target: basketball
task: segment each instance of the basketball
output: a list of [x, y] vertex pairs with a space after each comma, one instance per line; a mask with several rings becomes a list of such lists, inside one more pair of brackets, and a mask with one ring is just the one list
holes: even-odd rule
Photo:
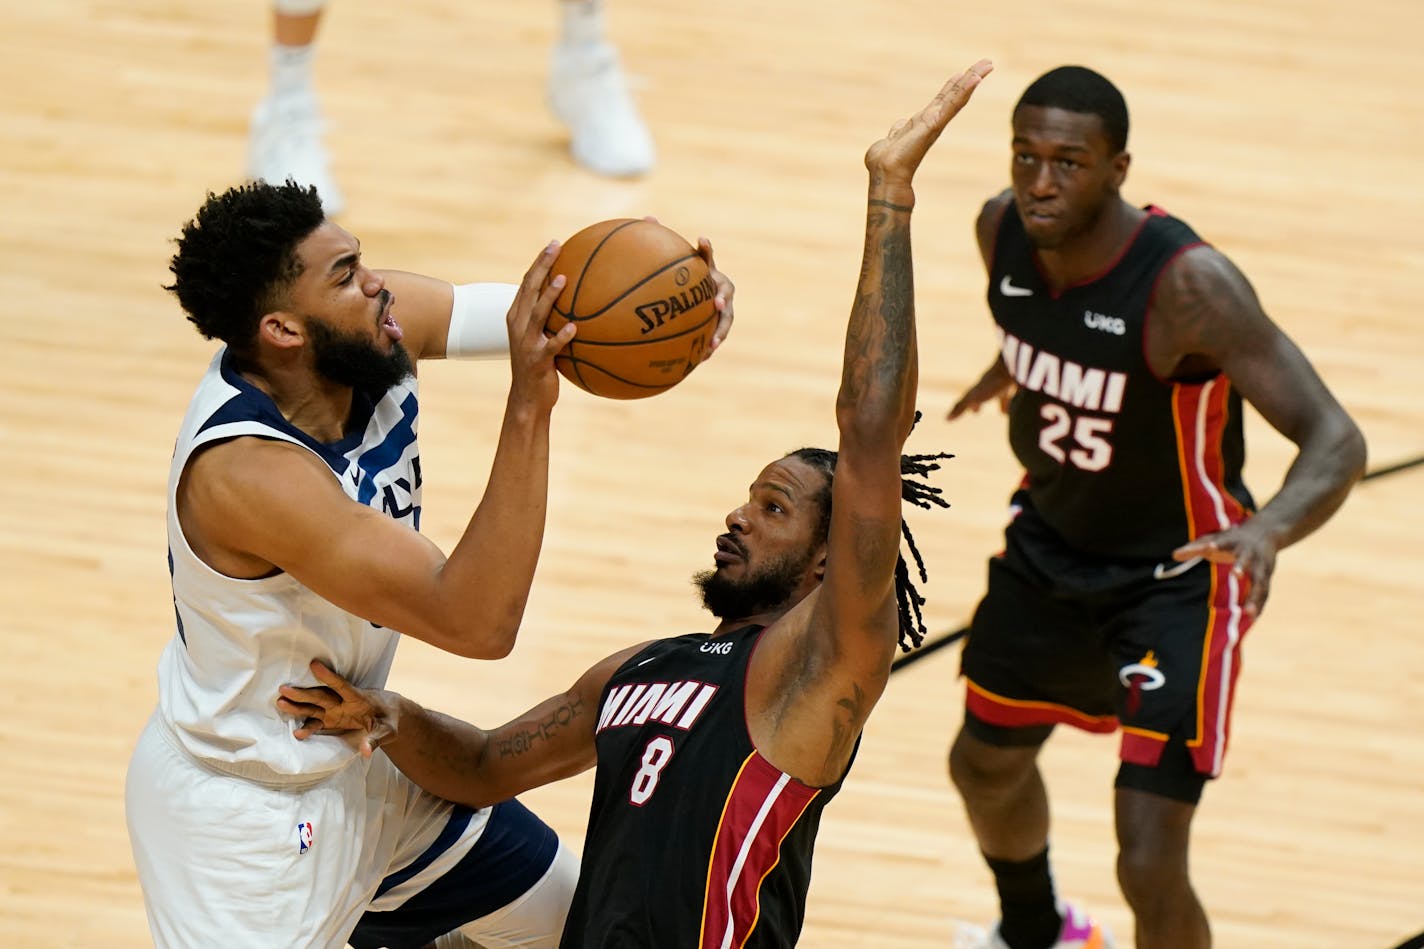
[[563, 245], [550, 273], [565, 275], [567, 282], [554, 305], [545, 329], [554, 334], [568, 322], [577, 324], [577, 335], [555, 359], [556, 367], [571, 383], [597, 396], [618, 399], [636, 399], [654, 395], [675, 386], [702, 362], [718, 320], [714, 302], [717, 290], [707, 264], [686, 239], [662, 225], [639, 219], [614, 219], [595, 224], [576, 233]]

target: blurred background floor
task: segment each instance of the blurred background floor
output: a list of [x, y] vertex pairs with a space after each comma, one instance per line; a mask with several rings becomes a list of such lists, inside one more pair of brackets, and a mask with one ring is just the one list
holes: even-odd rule
[[[905, 0], [668, 5], [609, 0], [608, 19], [661, 152], [659, 169], [643, 181], [603, 181], [574, 166], [542, 91], [556, 21], [552, 3], [337, 0], [329, 10], [316, 66], [334, 164], [367, 262], [464, 280], [516, 280], [541, 244], [603, 218], [652, 214], [690, 238], [706, 233], [737, 286], [737, 329], [721, 354], [669, 394], [639, 403], [602, 402], [567, 386], [556, 415], [549, 531], [525, 629], [513, 656], [497, 665], [461, 660], [412, 641], [401, 648], [391, 685], [451, 713], [492, 724], [565, 687], [591, 662], [632, 641], [707, 627], [687, 578], [708, 564], [722, 519], [766, 460], [805, 444], [834, 444], [833, 400], [863, 231], [863, 150], [963, 65], [988, 55], [998, 66], [917, 179], [916, 245], [923, 420], [911, 447], [957, 453], [941, 476], [953, 509], [911, 516], [931, 572], [926, 612], [936, 633], [961, 627], [978, 598], [1018, 472], [994, 412], [946, 425], [942, 413], [987, 364], [995, 346], [971, 224], [982, 200], [1007, 184], [1009, 109], [1028, 81], [1062, 62], [1094, 66], [1122, 87], [1132, 113], [1130, 201], [1165, 205], [1232, 257], [1366, 432], [1376, 468], [1424, 453], [1417, 282], [1424, 269], [1424, 60], [1417, 47], [1424, 11], [1414, 0], [1203, 0], [1191, 5], [1119, 0], [971, 4]], [[154, 664], [173, 627], [162, 520], [168, 456], [187, 399], [211, 352], [162, 289], [174, 237], [204, 196], [241, 180], [248, 114], [266, 86], [267, 8], [261, 3], [175, 3], [168, 0], [0, 2], [0, 299], [0, 446], [9, 474], [0, 486], [0, 635], [6, 648], [0, 808], [0, 943], [24, 947], [136, 947], [150, 944], [124, 829], [122, 788], [128, 753], [155, 700]], [[1250, 637], [1226, 777], [1209, 788], [1196, 823], [1192, 868], [1221, 946], [1385, 949], [1424, 927], [1424, 693], [1418, 500], [1423, 468], [1367, 482], [1327, 528], [1282, 556], [1270, 606]], [[961, 717], [956, 645], [899, 672], [873, 718], [851, 779], [823, 823], [803, 946], [945, 946], [958, 919], [986, 923], [997, 913], [993, 890], [944, 772], [944, 750]], [[448, 551], [481, 493], [509, 374], [501, 363], [434, 365], [422, 373], [426, 532]], [[1130, 919], [1114, 882], [1110, 787], [1116, 742], [1060, 731], [1045, 754], [1059, 890], [1102, 915], [1130, 947]], [[592, 780], [585, 776], [529, 794], [528, 801], [578, 849]], [[1247, 479], [1268, 498], [1290, 463], [1291, 446], [1252, 415]]]

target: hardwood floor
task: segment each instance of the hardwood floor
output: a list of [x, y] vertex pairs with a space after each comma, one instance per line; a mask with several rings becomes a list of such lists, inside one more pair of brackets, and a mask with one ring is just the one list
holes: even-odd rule
[[[1133, 111], [1131, 200], [1165, 205], [1230, 255], [1368, 434], [1375, 467], [1424, 452], [1417, 286], [1424, 269], [1424, 60], [1418, 49], [1424, 9], [1410, 0], [1204, 0], [1192, 5], [1106, 0], [1001, 3], [730, 1], [704, 7], [611, 0], [607, 16], [661, 150], [658, 171], [644, 181], [601, 181], [573, 165], [543, 95], [554, 3], [343, 2], [331, 6], [317, 65], [334, 162], [368, 261], [462, 280], [515, 280], [541, 243], [606, 217], [652, 214], [689, 236], [712, 236], [720, 265], [737, 281], [737, 329], [723, 352], [673, 392], [641, 403], [605, 403], [566, 387], [556, 418], [550, 529], [524, 635], [514, 654], [496, 667], [404, 644], [391, 684], [439, 708], [484, 722], [498, 721], [571, 682], [590, 662], [633, 640], [705, 627], [686, 578], [707, 563], [722, 518], [766, 459], [803, 444], [830, 443], [843, 328], [860, 257], [865, 146], [923, 103], [949, 72], [987, 54], [998, 69], [929, 158], [918, 182], [915, 233], [924, 419], [911, 445], [956, 452], [941, 478], [954, 508], [911, 517], [931, 570], [927, 613], [937, 633], [960, 627], [977, 601], [1016, 473], [997, 414], [945, 424], [942, 412], [987, 364], [995, 346], [970, 225], [981, 201], [1008, 183], [1008, 111], [1029, 80], [1064, 61], [1095, 66], [1121, 86]], [[248, 114], [265, 87], [266, 10], [263, 4], [0, 0], [0, 289], [8, 306], [0, 331], [0, 445], [10, 473], [0, 488], [0, 584], [7, 687], [0, 746], [10, 777], [0, 787], [0, 944], [24, 947], [135, 947], [150, 944], [122, 816], [128, 753], [155, 700], [154, 663], [173, 626], [162, 523], [168, 456], [188, 396], [211, 352], [162, 289], [173, 238], [204, 196], [240, 180]], [[1419, 468], [1365, 483], [1327, 528], [1282, 556], [1269, 610], [1251, 634], [1226, 778], [1209, 788], [1197, 821], [1192, 869], [1221, 946], [1385, 949], [1424, 927], [1424, 637], [1420, 637]], [[855, 771], [824, 821], [803, 946], [913, 948], [946, 945], [957, 921], [994, 917], [994, 891], [944, 773], [944, 750], [962, 715], [955, 646], [897, 673], [868, 730]], [[423, 373], [426, 532], [448, 551], [481, 493], [508, 377], [501, 364], [437, 365]], [[1110, 795], [1116, 743], [1062, 731], [1044, 754], [1054, 807], [1053, 853], [1060, 890], [1094, 908], [1131, 947], [1131, 922], [1115, 884]], [[592, 781], [586, 776], [530, 794], [529, 803], [576, 846]], [[1289, 443], [1252, 416], [1248, 476], [1258, 496], [1270, 496], [1292, 458]]]

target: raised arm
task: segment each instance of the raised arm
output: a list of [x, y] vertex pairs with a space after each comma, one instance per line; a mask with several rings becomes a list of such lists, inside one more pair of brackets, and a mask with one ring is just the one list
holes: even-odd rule
[[1202, 556], [1217, 562], [1234, 563], [1252, 584], [1244, 608], [1254, 616], [1267, 599], [1277, 551], [1305, 537], [1323, 524], [1340, 506], [1365, 469], [1366, 449], [1362, 432], [1327, 388], [1303, 353], [1263, 311], [1246, 277], [1223, 255], [1208, 246], [1188, 250], [1165, 274], [1150, 313], [1148, 355], [1158, 373], [1167, 377], [1198, 377], [1218, 369], [1275, 429], [1296, 444], [1298, 451], [1279, 491], [1252, 518], [1234, 528], [1199, 537], [1174, 553], [1179, 560]]
[[768, 655], [788, 669], [773, 689], [766, 689], [765, 662], [751, 687], [772, 703], [773, 728], [755, 727], [758, 744], [775, 764], [804, 781], [823, 784], [836, 779], [844, 769], [860, 730], [886, 683], [899, 634], [895, 578], [901, 532], [901, 450], [913, 423], [917, 382], [917, 354], [909, 220], [915, 201], [911, 180], [925, 154], [992, 66], [982, 61], [949, 81], [922, 112], [897, 124], [865, 154], [869, 180], [864, 256], [846, 335], [842, 377], [836, 407], [840, 439], [833, 483], [825, 573], [821, 586], [775, 625]]
[[[506, 353], [505, 316], [516, 296], [518, 285], [501, 283], [452, 284], [438, 279], [404, 271], [384, 270], [378, 272], [386, 287], [395, 297], [394, 313], [404, 332], [403, 343], [414, 360], [497, 356]], [[709, 358], [729, 334], [734, 318], [733, 300], [735, 288], [731, 280], [716, 267], [710, 239], [699, 238], [697, 250], [706, 262], [717, 289], [713, 302], [719, 318], [704, 359]]]
[[869, 184], [865, 247], [857, 292], [847, 328], [842, 377], [835, 410], [840, 434], [833, 490], [826, 573], [812, 619], [844, 679], [874, 701], [884, 683], [897, 640], [898, 625], [894, 594], [902, 515], [901, 452], [913, 422], [917, 384], [917, 347], [909, 220], [915, 201], [911, 180], [925, 154], [992, 66], [982, 61], [948, 82], [924, 110], [896, 126], [866, 153]]
[[572, 776], [592, 767], [596, 760], [594, 737], [600, 694], [612, 674], [643, 645], [618, 652], [588, 669], [567, 692], [551, 697], [502, 726], [489, 730], [424, 707], [397, 692], [359, 689], [317, 660], [310, 667], [322, 688], [281, 687], [277, 708], [302, 722], [294, 734], [298, 740], [343, 740], [353, 744], [367, 757], [379, 749], [418, 786], [442, 798], [478, 808], [505, 800], [536, 787]]

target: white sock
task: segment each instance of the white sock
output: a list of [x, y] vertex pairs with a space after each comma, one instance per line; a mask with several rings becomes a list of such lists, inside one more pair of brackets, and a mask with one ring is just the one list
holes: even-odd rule
[[314, 94], [312, 66], [315, 54], [315, 45], [289, 46], [275, 44], [270, 48], [269, 59], [272, 98]]
[[571, 45], [594, 45], [604, 41], [604, 26], [601, 0], [560, 0], [562, 23], [561, 43]]

